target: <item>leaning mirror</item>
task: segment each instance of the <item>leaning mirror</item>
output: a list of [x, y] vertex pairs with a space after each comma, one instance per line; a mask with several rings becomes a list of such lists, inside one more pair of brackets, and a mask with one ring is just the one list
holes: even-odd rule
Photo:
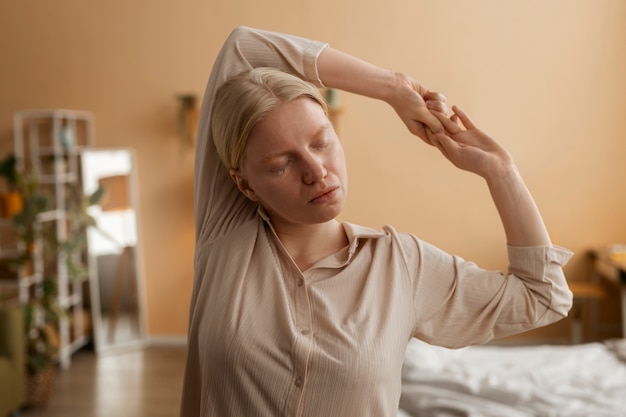
[[94, 340], [96, 352], [101, 353], [108, 350], [142, 344], [144, 337], [144, 317], [139, 236], [137, 228], [137, 194], [135, 157], [132, 149], [100, 149], [85, 149], [81, 153], [81, 166], [84, 194], [91, 195], [100, 187], [104, 190], [100, 202], [87, 208], [88, 212], [95, 219], [95, 226], [90, 227], [87, 234], [90, 277], [90, 299], [92, 312]]

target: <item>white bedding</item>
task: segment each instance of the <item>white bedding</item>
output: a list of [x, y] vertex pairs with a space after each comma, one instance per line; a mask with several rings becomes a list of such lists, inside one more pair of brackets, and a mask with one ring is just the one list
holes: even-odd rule
[[[433, 346], [413, 339], [407, 349], [403, 371], [403, 382], [399, 416], [434, 417], [592, 417], [626, 417], [626, 362], [620, 360], [615, 353], [606, 343], [592, 343], [570, 346], [545, 345], [520, 347], [474, 346], [457, 350], [451, 350]], [[626, 346], [626, 339], [612, 346]]]

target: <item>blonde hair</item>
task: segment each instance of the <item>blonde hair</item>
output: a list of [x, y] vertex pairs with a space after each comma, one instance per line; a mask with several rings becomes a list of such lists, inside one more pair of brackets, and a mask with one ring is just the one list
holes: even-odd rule
[[319, 103], [325, 112], [328, 112], [327, 105], [319, 90], [312, 84], [292, 75], [273, 68], [265, 68], [261, 67], [246, 71], [227, 80], [217, 91], [214, 99], [211, 120], [211, 126], [214, 144], [223, 163], [229, 169], [239, 169], [242, 161], [246, 145], [250, 134], [255, 125], [276, 107], [302, 97], [307, 97]]

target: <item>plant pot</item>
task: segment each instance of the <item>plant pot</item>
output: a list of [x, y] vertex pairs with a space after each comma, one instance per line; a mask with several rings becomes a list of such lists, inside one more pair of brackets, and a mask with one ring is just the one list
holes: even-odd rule
[[55, 371], [55, 367], [53, 364], [49, 364], [45, 369], [37, 373], [28, 376], [27, 383], [27, 396], [25, 405], [28, 407], [38, 407], [47, 404], [51, 396], [54, 387]]
[[1, 217], [6, 218], [11, 218], [22, 211], [23, 207], [23, 200], [22, 196], [19, 192], [15, 191], [11, 191], [0, 194], [0, 213]]

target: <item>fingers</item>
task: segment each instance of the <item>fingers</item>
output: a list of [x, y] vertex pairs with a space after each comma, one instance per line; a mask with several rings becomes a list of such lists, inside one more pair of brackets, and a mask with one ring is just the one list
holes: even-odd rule
[[448, 113], [447, 103], [446, 102], [446, 98], [443, 94], [436, 92], [427, 91], [423, 96], [423, 98], [427, 106], [430, 110], [437, 111], [446, 114]]
[[425, 126], [426, 128], [435, 133], [445, 133], [445, 127], [436, 115], [442, 114], [438, 112], [432, 112], [425, 109], [421, 117], [421, 121]]
[[[447, 132], [454, 135], [464, 130], [471, 130], [478, 129], [477, 125], [473, 122], [469, 116], [458, 106], [454, 105], [452, 108], [453, 113], [449, 118], [446, 115], [436, 111], [431, 112], [432, 115], [437, 118]], [[460, 126], [458, 122], [462, 123], [462, 127]], [[439, 131], [434, 133], [440, 133]]]
[[430, 101], [426, 101], [426, 105], [428, 109], [434, 111], [439, 112], [443, 114], [447, 114], [448, 110], [447, 106], [445, 102], [428, 100]]
[[[460, 126], [453, 120], [449, 118], [444, 114], [437, 112], [430, 113], [439, 120], [445, 130], [450, 133], [453, 134], [459, 133], [461, 130]], [[451, 116], [454, 118], [455, 115]], [[439, 133], [438, 131], [434, 133]]]
[[450, 137], [445, 134], [436, 134], [432, 132], [428, 129], [426, 129], [426, 133], [427, 133], [430, 144], [436, 147], [447, 159], [451, 160], [451, 154], [453, 154], [458, 146]]
[[424, 117], [423, 123], [434, 133], [443, 133], [445, 129], [438, 118], [432, 116], [432, 112], [437, 113], [447, 114], [448, 110], [446, 102], [446, 97], [441, 93], [427, 90], [422, 96], [423, 99], [427, 107], [430, 111], [428, 115]]
[[477, 127], [476, 125], [470, 118], [462, 109], [455, 105], [452, 108], [455, 117], [454, 119], [458, 118], [466, 129], [476, 129]]
[[430, 145], [438, 148], [441, 149], [441, 138], [445, 136], [445, 134], [443, 133], [439, 133], [437, 134], [433, 132], [428, 128], [426, 126], [425, 130], [426, 138], [426, 142]]
[[419, 122], [415, 122], [408, 125], [408, 126], [411, 133], [417, 136], [426, 143], [430, 145], [431, 144], [429, 140], [427, 132], [429, 129], [423, 124]]
[[423, 95], [424, 100], [427, 101], [431, 100], [435, 101], [439, 101], [445, 103], [446, 101], [446, 96], [439, 92], [431, 91], [427, 90]]

